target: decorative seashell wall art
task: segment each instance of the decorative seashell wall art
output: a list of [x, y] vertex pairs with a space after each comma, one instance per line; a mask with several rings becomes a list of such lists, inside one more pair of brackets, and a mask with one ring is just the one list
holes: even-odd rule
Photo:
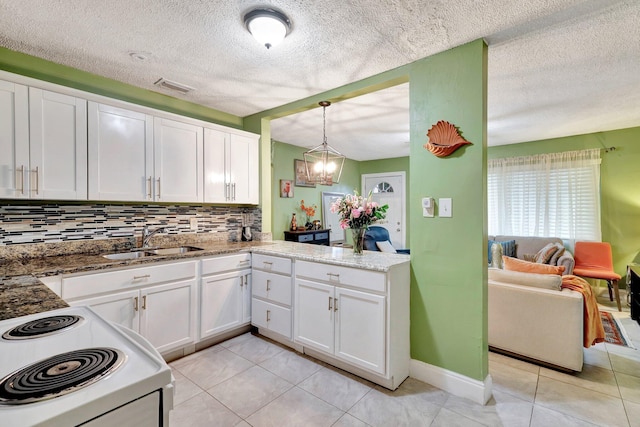
[[429, 140], [423, 147], [436, 156], [441, 157], [447, 157], [463, 145], [472, 144], [460, 135], [458, 129], [452, 124], [446, 121], [439, 121], [429, 129], [426, 135], [428, 136]]

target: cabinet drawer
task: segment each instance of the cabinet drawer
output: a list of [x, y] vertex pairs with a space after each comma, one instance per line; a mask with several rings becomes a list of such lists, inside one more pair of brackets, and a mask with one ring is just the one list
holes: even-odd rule
[[109, 292], [120, 291], [135, 287], [140, 287], [165, 282], [195, 278], [197, 261], [175, 263], [112, 271], [69, 277], [63, 277], [62, 284], [62, 298], [66, 300]]
[[386, 292], [386, 277], [385, 273], [373, 271], [340, 266], [302, 261], [296, 261], [296, 277], [305, 277], [314, 280], [319, 280], [336, 285], [344, 285], [373, 291], [382, 292]]
[[219, 256], [202, 260], [202, 275], [214, 274], [226, 271], [241, 269], [246, 268], [250, 268], [251, 264], [251, 253], [240, 253], [238, 254]]
[[324, 240], [329, 239], [329, 233], [328, 231], [326, 232], [320, 232], [315, 234], [315, 240]]
[[290, 275], [291, 273], [291, 260], [287, 258], [276, 257], [272, 256], [258, 254], [254, 254], [253, 257], [252, 264], [253, 268], [271, 272], [280, 273]]
[[290, 339], [292, 338], [292, 326], [291, 311], [290, 309], [279, 306], [254, 298], [252, 301], [252, 325], [268, 329]]
[[291, 305], [292, 295], [292, 286], [291, 277], [277, 274], [254, 270], [252, 273], [252, 288], [253, 296], [256, 296], [289, 306]]
[[298, 238], [298, 242], [302, 243], [309, 242], [314, 240], [314, 235], [312, 234], [307, 234], [305, 235], [299, 235]]

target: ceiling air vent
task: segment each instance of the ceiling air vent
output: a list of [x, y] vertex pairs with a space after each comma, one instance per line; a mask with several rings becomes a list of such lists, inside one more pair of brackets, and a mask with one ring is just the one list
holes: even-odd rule
[[187, 94], [195, 89], [186, 85], [172, 81], [162, 78], [161, 78], [155, 82], [154, 85], [163, 88], [179, 92], [183, 94]]

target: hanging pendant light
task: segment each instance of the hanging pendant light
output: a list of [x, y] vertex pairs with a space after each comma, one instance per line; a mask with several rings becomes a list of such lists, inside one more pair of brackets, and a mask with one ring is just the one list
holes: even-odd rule
[[326, 108], [332, 104], [328, 101], [322, 101], [318, 104], [323, 107], [323, 144], [303, 153], [308, 182], [324, 185], [331, 185], [339, 183], [345, 159], [345, 156], [334, 149], [327, 144], [326, 129]]

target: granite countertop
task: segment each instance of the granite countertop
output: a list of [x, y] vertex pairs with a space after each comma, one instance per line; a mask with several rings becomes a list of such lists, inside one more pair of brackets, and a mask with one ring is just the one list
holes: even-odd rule
[[256, 242], [228, 242], [212, 241], [190, 243], [204, 250], [164, 256], [152, 256], [129, 260], [113, 260], [105, 258], [100, 254], [77, 254], [31, 257], [26, 256], [3, 260], [0, 264], [0, 320], [67, 307], [69, 305], [41, 282], [38, 277], [87, 272], [155, 263], [250, 251], [254, 253], [286, 257], [298, 260], [310, 261], [385, 272], [394, 266], [409, 262], [411, 258], [407, 255], [365, 251], [363, 255], [354, 255], [352, 249], [280, 241]]
[[274, 241], [269, 244], [265, 244], [251, 249], [253, 253], [288, 257], [293, 259], [337, 265], [370, 270], [386, 272], [393, 266], [410, 262], [410, 256], [405, 254], [400, 254], [386, 253], [374, 251], [364, 251], [363, 255], [355, 255], [351, 249], [282, 241]]
[[38, 277], [85, 272], [89, 272], [113, 268], [119, 268], [167, 261], [178, 260], [246, 251], [265, 243], [257, 242], [200, 242], [191, 244], [203, 250], [171, 255], [156, 255], [136, 259], [122, 260], [114, 260], [105, 258], [100, 254], [76, 254], [13, 259], [0, 263], [0, 283], [2, 283], [2, 278], [26, 275], [33, 275]]
[[0, 281], [0, 320], [4, 320], [17, 317], [63, 308], [70, 306], [34, 276], [18, 276]]

